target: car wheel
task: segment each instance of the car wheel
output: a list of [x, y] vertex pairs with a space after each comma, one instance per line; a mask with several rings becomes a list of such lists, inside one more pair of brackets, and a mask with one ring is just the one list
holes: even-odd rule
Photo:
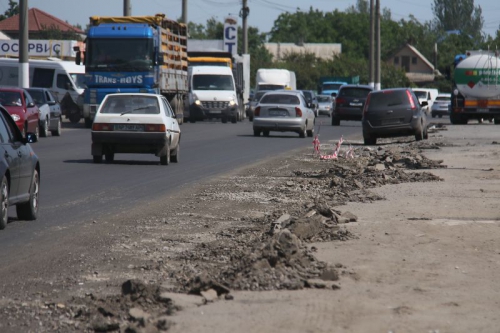
[[442, 118], [442, 115], [438, 115], [438, 118]]
[[253, 116], [249, 116], [248, 118], [251, 123], [253, 120]]
[[270, 131], [268, 130], [264, 130], [263, 132], [263, 136], [268, 137], [269, 137], [270, 133]]
[[309, 137], [313, 137], [314, 133], [314, 123], [312, 127], [310, 130], [307, 130], [307, 136]]
[[332, 115], [332, 126], [339, 126], [340, 124], [340, 119], [337, 117]]
[[417, 131], [415, 134], [415, 137], [416, 141], [421, 141], [424, 137], [424, 127], [422, 123], [418, 126]]
[[222, 124], [223, 123], [227, 123], [228, 119], [227, 120], [227, 116], [222, 116], [221, 119]]
[[301, 138], [305, 138], [307, 135], [306, 127], [304, 126], [303, 130], [302, 128], [301, 131], [299, 133], [299, 137]]
[[43, 137], [47, 137], [49, 134], [49, 119], [47, 118], [42, 122], [40, 124], [40, 136]]
[[197, 120], [193, 117], [189, 117], [189, 122], [191, 123], [195, 123], [196, 121]]
[[254, 136], [259, 137], [261, 133], [261, 131], [259, 130], [254, 129], [253, 131], [254, 135]]
[[236, 115], [232, 117], [231, 118], [231, 123], [237, 123], [238, 120], [238, 116]]
[[102, 155], [93, 155], [93, 162], [96, 163], [101, 163], [103, 159]]
[[105, 155], [105, 159], [106, 163], [113, 163], [114, 159], [114, 153], [106, 153]]
[[435, 114], [431, 114], [432, 118], [435, 118], [437, 116]]
[[35, 132], [34, 132], [37, 137], [41, 137], [40, 136], [39, 126], [37, 124], [35, 127]]
[[364, 137], [364, 145], [376, 145], [377, 139], [378, 138], [372, 137]]
[[76, 112], [72, 112], [70, 116], [69, 117], [70, 122], [73, 123], [78, 123], [80, 122], [81, 116]]
[[56, 130], [51, 130], [52, 137], [53, 136], [60, 136], [61, 134], [61, 119], [59, 116], [57, 123], [57, 125]]
[[423, 135], [423, 139], [428, 139], [428, 129], [426, 125], [424, 128]]
[[180, 144], [181, 143], [178, 143], [176, 148], [175, 149], [173, 153], [171, 153], [171, 161], [175, 163], [178, 163], [179, 161]]
[[0, 187], [0, 203], [1, 207], [0, 218], [0, 230], [6, 228], [8, 221], [9, 196], [9, 188], [8, 181], [6, 176], [3, 176], [3, 178]]
[[167, 141], [166, 148], [166, 155], [160, 157], [160, 164], [162, 165], [166, 165], [170, 164], [170, 146], [168, 142]]
[[39, 201], [39, 188], [40, 182], [39, 177], [38, 170], [35, 169], [34, 171], [30, 188], [30, 192], [29, 201], [22, 203], [16, 205], [16, 210], [18, 218], [22, 220], [36, 220], [38, 215]]

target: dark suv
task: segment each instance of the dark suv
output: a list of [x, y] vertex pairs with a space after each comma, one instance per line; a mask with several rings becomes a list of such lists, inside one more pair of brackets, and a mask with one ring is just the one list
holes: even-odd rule
[[311, 108], [313, 111], [315, 116], [317, 117], [318, 115], [318, 103], [317, 96], [314, 91], [310, 90], [301, 90], [305, 98], [307, 103], [311, 103]]
[[356, 120], [358, 121], [362, 119], [362, 111], [367, 95], [374, 89], [370, 86], [366, 85], [342, 85], [339, 89], [338, 93], [335, 99], [335, 107], [332, 113], [332, 126], [339, 126], [341, 120]]
[[411, 89], [405, 88], [396, 88], [376, 91], [372, 91], [368, 96], [363, 111], [362, 126], [364, 141], [364, 145], [375, 145], [378, 138], [382, 138], [403, 136], [414, 135], [416, 140], [419, 141], [428, 137], [427, 130], [427, 116], [425, 111], [422, 107], [427, 106], [426, 100], [420, 105], [417, 98]]

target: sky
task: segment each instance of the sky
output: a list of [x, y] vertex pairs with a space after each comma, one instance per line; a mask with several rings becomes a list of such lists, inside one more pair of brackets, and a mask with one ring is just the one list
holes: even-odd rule
[[[248, 25], [258, 28], [260, 32], [270, 32], [274, 22], [281, 13], [288, 12], [295, 13], [298, 7], [303, 11], [309, 11], [310, 6], [326, 13], [337, 9], [342, 12], [347, 8], [356, 4], [356, 0], [247, 0], [247, 4], [250, 9], [250, 13], [248, 17]], [[37, 8], [73, 25], [80, 24], [84, 29], [89, 20], [89, 16], [123, 16], [123, 0], [28, 0], [28, 8]], [[188, 0], [188, 21], [204, 24], [212, 17], [222, 22], [227, 15], [238, 15], [242, 5], [242, 0]], [[381, 8], [388, 7], [391, 11], [393, 20], [408, 19], [411, 14], [422, 23], [433, 19], [432, 6], [434, 0], [380, 0]], [[131, 0], [131, 15], [153, 15], [157, 13], [164, 13], [168, 18], [177, 19], [181, 17], [182, 11], [182, 0]], [[494, 37], [500, 23], [500, 0], [474, 0], [475, 5], [481, 6], [484, 20], [483, 32]], [[0, 12], [3, 13], [8, 7], [9, 0], [0, 0]], [[241, 18], [238, 23], [241, 25]]]

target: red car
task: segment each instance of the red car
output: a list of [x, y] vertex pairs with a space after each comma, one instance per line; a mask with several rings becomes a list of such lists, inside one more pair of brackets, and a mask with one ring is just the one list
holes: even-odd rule
[[40, 113], [38, 108], [35, 104], [33, 99], [25, 89], [14, 87], [2, 87], [0, 90], [0, 104], [6, 108], [25, 138], [27, 132], [34, 133], [38, 136], [39, 134], [39, 125]]

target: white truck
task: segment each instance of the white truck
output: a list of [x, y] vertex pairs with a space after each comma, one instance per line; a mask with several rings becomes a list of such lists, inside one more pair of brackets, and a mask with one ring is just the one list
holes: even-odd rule
[[244, 119], [244, 112], [243, 105], [239, 105], [239, 101], [235, 82], [232, 71], [230, 67], [216, 66], [193, 66], [188, 68], [189, 94], [188, 92], [189, 121], [193, 123], [200, 120], [215, 118], [220, 119], [222, 123], [227, 123], [229, 119], [233, 124]]
[[[61, 105], [62, 113], [73, 122], [79, 122], [82, 116], [83, 104], [83, 95], [85, 87], [84, 81], [85, 77], [85, 66], [77, 65], [72, 61], [52, 60], [37, 60], [29, 59], [29, 87], [47, 88]], [[0, 58], [0, 85], [9, 86], [19, 86], [19, 60], [11, 58]]]
[[296, 81], [295, 72], [284, 69], [258, 69], [256, 75], [256, 86], [255, 91], [264, 90], [276, 90], [283, 89], [292, 90], [296, 90]]

